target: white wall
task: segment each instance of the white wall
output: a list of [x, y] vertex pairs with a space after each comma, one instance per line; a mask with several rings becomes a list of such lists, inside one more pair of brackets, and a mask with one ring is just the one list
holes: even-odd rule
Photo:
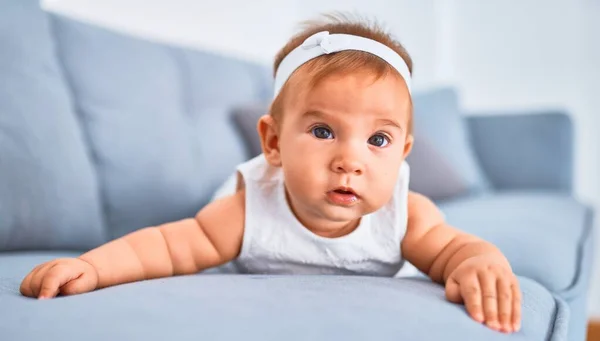
[[[576, 151], [576, 194], [600, 210], [600, 138], [595, 134], [600, 125], [600, 82], [600, 2], [596, 0], [417, 0], [268, 0], [254, 1], [232, 0], [207, 1], [185, 0], [41, 0], [46, 8], [147, 38], [200, 48], [209, 48], [270, 64], [275, 53], [295, 30], [299, 21], [311, 18], [324, 11], [336, 10], [355, 11], [381, 20], [406, 45], [415, 61], [415, 87], [424, 88], [438, 84], [452, 84], [458, 86], [461, 92], [464, 106], [471, 109], [563, 107], [571, 111], [577, 132]], [[591, 311], [600, 317], [600, 289], [592, 292]], [[600, 252], [596, 261], [596, 288], [600, 288]]]
[[44, 7], [50, 10], [108, 26], [114, 29], [159, 41], [165, 41], [192, 47], [209, 48], [265, 63], [270, 64], [276, 52], [298, 28], [298, 24], [303, 20], [315, 18], [321, 13], [336, 10], [355, 12], [385, 21], [387, 27], [397, 33], [417, 61], [416, 70], [415, 85], [424, 87], [431, 83], [434, 77], [432, 65], [435, 57], [435, 49], [433, 0], [372, 0], [368, 1], [360, 0], [345, 1], [341, 0], [265, 0], [257, 1], [225, 0], [213, 1], [179, 0], [172, 1], [160, 0], [41, 0]]

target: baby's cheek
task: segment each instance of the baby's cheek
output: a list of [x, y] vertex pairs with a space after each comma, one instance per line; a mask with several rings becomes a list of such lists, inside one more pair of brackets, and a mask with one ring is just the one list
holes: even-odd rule
[[315, 186], [314, 185], [308, 167], [293, 167], [287, 170], [284, 175], [285, 179], [288, 189], [292, 191], [297, 195], [306, 196], [306, 193], [309, 193], [313, 191]]
[[377, 185], [372, 187], [373, 191], [371, 195], [374, 199], [374, 204], [378, 206], [377, 209], [381, 207], [387, 203], [392, 197], [394, 193], [396, 182], [393, 177], [387, 176], [382, 176], [377, 180]]

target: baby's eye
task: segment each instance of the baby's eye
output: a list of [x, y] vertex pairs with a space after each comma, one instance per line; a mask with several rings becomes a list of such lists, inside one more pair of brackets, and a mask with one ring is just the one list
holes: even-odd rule
[[389, 142], [389, 141], [388, 137], [382, 134], [375, 134], [369, 138], [368, 143], [378, 147], [385, 147]]
[[325, 127], [315, 127], [311, 129], [311, 133], [316, 137], [320, 139], [328, 139], [333, 138], [333, 134], [330, 129], [329, 129]]

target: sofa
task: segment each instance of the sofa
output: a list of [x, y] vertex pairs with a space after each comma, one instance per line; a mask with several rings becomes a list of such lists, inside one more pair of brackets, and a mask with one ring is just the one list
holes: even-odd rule
[[360, 276], [273, 276], [235, 272], [230, 265], [197, 274], [125, 284], [78, 295], [39, 301], [19, 294], [20, 281], [36, 264], [60, 257], [73, 257], [103, 243], [140, 228], [191, 216], [210, 201], [239, 163], [257, 154], [255, 137], [250, 128], [272, 97], [270, 66], [222, 54], [141, 39], [44, 10], [33, 0], [0, 0], [0, 340], [342, 340], [585, 340], [592, 249], [594, 211], [573, 194], [573, 128], [568, 111], [560, 110], [469, 112], [461, 107], [459, 90], [447, 88], [421, 90], [414, 93], [416, 135], [415, 154], [410, 156], [412, 189], [428, 195], [438, 204], [450, 224], [494, 243], [505, 253], [519, 279], [523, 293], [522, 331], [512, 334], [498, 333], [470, 319], [462, 305], [446, 301], [443, 287], [417, 272], [408, 270], [391, 278]]

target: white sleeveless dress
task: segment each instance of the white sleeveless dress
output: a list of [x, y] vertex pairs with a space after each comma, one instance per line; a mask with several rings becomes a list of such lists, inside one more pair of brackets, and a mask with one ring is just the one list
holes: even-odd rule
[[[286, 201], [283, 173], [280, 168], [270, 166], [262, 154], [236, 167], [243, 179], [246, 192], [245, 205], [245, 222], [243, 240], [240, 256], [234, 262], [235, 272], [258, 274], [303, 274], [307, 275], [320, 274], [345, 275], [396, 276], [405, 263], [401, 256], [400, 244], [406, 231], [407, 219], [407, 205], [409, 177], [409, 166], [405, 161], [401, 167], [393, 196], [389, 202], [379, 210], [363, 217], [355, 230], [349, 234], [338, 238], [327, 238], [316, 235], [302, 225], [296, 218]], [[233, 174], [228, 180], [216, 193], [213, 200], [234, 193], [237, 186], [237, 174]]]

